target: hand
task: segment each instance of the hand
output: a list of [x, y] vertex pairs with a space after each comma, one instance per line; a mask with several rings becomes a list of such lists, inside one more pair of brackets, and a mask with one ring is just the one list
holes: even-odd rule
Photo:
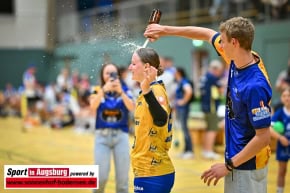
[[119, 79], [114, 79], [116, 80], [111, 81], [113, 90], [114, 91], [120, 94], [123, 92], [121, 83]]
[[156, 41], [160, 36], [162, 32], [162, 26], [158, 24], [151, 24], [149, 25], [148, 25], [144, 33], [144, 36], [148, 38], [150, 42]]
[[108, 80], [110, 81], [108, 81], [104, 84], [103, 88], [102, 88], [104, 92], [110, 92], [114, 91], [114, 81]]
[[213, 185], [216, 185], [220, 179], [221, 178], [227, 175], [229, 172], [226, 167], [224, 163], [218, 163], [213, 165], [212, 165], [210, 169], [205, 171], [202, 175], [201, 178], [204, 182], [205, 184], [206, 182], [209, 187], [211, 185], [211, 181], [214, 180]]
[[141, 83], [140, 84], [141, 89], [143, 94], [147, 94], [150, 90], [150, 83], [154, 81], [155, 79], [156, 81], [157, 73], [157, 69], [155, 67], [151, 66], [147, 67], [146, 66], [144, 73], [144, 77], [145, 77]]
[[289, 141], [288, 140], [285, 136], [281, 135], [278, 140], [279, 140], [282, 145], [287, 147], [289, 145]]
[[180, 100], [177, 100], [176, 104], [179, 106], [182, 106], [186, 104], [183, 99], [178, 99]]

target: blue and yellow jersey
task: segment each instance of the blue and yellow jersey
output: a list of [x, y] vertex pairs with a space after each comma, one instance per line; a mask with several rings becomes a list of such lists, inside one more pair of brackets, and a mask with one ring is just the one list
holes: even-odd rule
[[[105, 93], [104, 99], [101, 102], [99, 106], [96, 111], [96, 119], [95, 128], [98, 129], [108, 128], [115, 129], [120, 129], [125, 132], [129, 132], [129, 112], [125, 105], [121, 96], [120, 96], [116, 93]], [[122, 88], [125, 93], [131, 98], [133, 98], [132, 94], [130, 92], [127, 88], [123, 86]], [[98, 92], [99, 88], [97, 85], [93, 91]]]
[[[252, 51], [253, 56], [257, 59], [257, 63], [249, 66], [243, 69], [237, 69], [234, 62], [226, 58], [220, 45], [220, 34], [218, 33], [212, 38], [212, 43], [219, 55], [221, 55], [230, 67], [229, 72], [227, 95], [225, 123], [226, 147], [225, 155], [227, 159], [231, 158], [242, 150], [255, 135], [255, 130], [269, 127], [271, 123], [271, 111], [270, 104], [272, 95], [272, 91], [268, 76], [262, 60], [258, 54]], [[270, 147], [267, 146], [259, 152], [256, 156], [239, 166], [237, 169], [248, 170], [260, 169], [266, 166], [268, 162], [270, 154]]]
[[172, 127], [171, 110], [164, 85], [160, 82], [155, 82], [151, 84], [151, 88], [156, 98], [161, 105], [168, 114], [168, 120], [166, 125], [159, 127], [153, 124], [153, 119], [150, 113], [147, 102], [145, 100], [144, 96], [140, 94], [136, 102], [136, 107], [134, 116], [135, 128], [135, 140], [132, 148], [131, 157], [132, 164], [133, 170], [135, 177], [159, 176], [175, 172], [174, 171], [174, 167], [169, 157], [168, 152], [172, 142]]

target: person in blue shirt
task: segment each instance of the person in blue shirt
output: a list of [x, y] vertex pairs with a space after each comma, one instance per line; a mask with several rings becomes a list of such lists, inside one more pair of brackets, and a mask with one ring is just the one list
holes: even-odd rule
[[201, 179], [208, 185], [212, 184], [216, 185], [222, 177], [225, 177], [224, 182], [224, 193], [240, 193], [244, 192], [259, 193], [267, 193], [267, 164], [271, 153], [269, 144], [270, 142], [270, 135], [271, 113], [270, 103], [272, 96], [272, 91], [267, 73], [262, 59], [256, 52], [252, 51], [252, 45], [254, 38], [255, 27], [249, 19], [241, 17], [234, 17], [221, 23], [219, 27], [219, 32], [209, 28], [193, 26], [182, 26], [182, 27], [153, 24], [148, 25], [144, 34], [151, 42], [162, 36], [176, 36], [201, 40], [209, 42], [229, 66], [229, 74], [227, 86], [227, 93], [225, 119], [225, 139], [226, 143], [225, 150], [225, 163], [218, 163], [213, 165], [201, 175]]
[[101, 85], [95, 88], [94, 92], [90, 97], [90, 107], [96, 111], [96, 122], [95, 126], [96, 130], [95, 141], [95, 164], [99, 166], [99, 189], [95, 190], [96, 193], [103, 193], [109, 176], [111, 155], [112, 154], [114, 158], [116, 181], [116, 192], [121, 193], [128, 193], [129, 169], [130, 164], [129, 151], [129, 111], [133, 111], [135, 106], [130, 90], [126, 86], [121, 84], [119, 77], [119, 72], [117, 66], [113, 64], [103, 64], [100, 74], [101, 80]]
[[219, 106], [221, 102], [221, 94], [223, 93], [223, 89], [224, 85], [223, 86], [222, 78], [224, 73], [224, 69], [223, 65], [220, 61], [216, 60], [212, 60], [209, 65], [207, 72], [201, 77], [200, 82], [200, 89], [201, 109], [204, 114], [204, 118], [206, 125], [206, 130], [205, 134], [203, 138], [202, 149], [202, 156], [207, 159], [213, 159], [215, 160], [220, 158], [220, 155], [214, 152], [214, 145], [218, 129], [219, 129], [218, 125], [219, 119], [217, 112]]
[[189, 117], [190, 107], [190, 101], [193, 94], [193, 90], [191, 85], [189, 81], [186, 76], [185, 70], [182, 68], [178, 67], [176, 70], [175, 75], [175, 79], [177, 83], [177, 86], [175, 94], [175, 106], [174, 104], [175, 109], [176, 119], [180, 124], [181, 129], [183, 133], [184, 139], [184, 150], [180, 157], [183, 159], [190, 159], [194, 157], [193, 150], [192, 140], [190, 135], [188, 126], [187, 121]]
[[[275, 193], [283, 193], [284, 191], [285, 183], [285, 179], [287, 171], [287, 165], [290, 158], [290, 87], [286, 87], [282, 92], [281, 95], [281, 101], [283, 105], [281, 108], [277, 109], [277, 111], [273, 114], [272, 119], [271, 136], [276, 139], [277, 139], [276, 154], [276, 159], [278, 162], [277, 184], [277, 192]], [[279, 123], [278, 122], [282, 123], [284, 129], [280, 130], [280, 132], [277, 128], [275, 131], [276, 123]]]

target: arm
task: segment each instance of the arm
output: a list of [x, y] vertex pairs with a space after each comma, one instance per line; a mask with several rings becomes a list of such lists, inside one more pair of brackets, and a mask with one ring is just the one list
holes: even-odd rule
[[[247, 161], [253, 157], [262, 149], [270, 143], [270, 129], [268, 128], [262, 128], [264, 129], [260, 129], [256, 130], [256, 134], [254, 138], [248, 143], [242, 151], [237, 154], [231, 159], [234, 167], [236, 167]], [[217, 163], [212, 166], [202, 174], [201, 178], [207, 185], [211, 185], [212, 180], [214, 185], [216, 185], [220, 179], [228, 174], [232, 169], [226, 167], [225, 163]]]
[[103, 89], [99, 89], [99, 90], [96, 94], [92, 94], [89, 98], [90, 107], [92, 110], [96, 110], [99, 106], [103, 97], [104, 97], [104, 93]]
[[271, 137], [272, 137], [277, 140], [281, 142], [282, 145], [287, 146], [288, 146], [290, 142], [288, 140], [285, 136], [278, 133], [272, 128], [274, 127], [270, 127], [270, 129]]
[[141, 89], [145, 99], [149, 107], [150, 114], [152, 115], [154, 124], [158, 126], [162, 126], [166, 124], [168, 116], [167, 113], [160, 104], [157, 100], [153, 92], [150, 87], [150, 83], [154, 81], [156, 79], [157, 75], [157, 70], [155, 67], [151, 66], [150, 66], [145, 69], [145, 72], [146, 76], [144, 79], [140, 84]]
[[237, 154], [233, 157], [232, 158], [233, 166], [236, 167], [242, 164], [255, 156], [259, 151], [265, 147], [270, 144], [270, 129], [268, 128], [261, 128], [263, 129], [258, 129], [256, 130], [256, 134], [252, 139], [244, 148], [244, 149]]
[[192, 90], [190, 85], [188, 84], [183, 87], [184, 93], [184, 94], [183, 98], [177, 101], [178, 103], [178, 105], [183, 105], [187, 104], [190, 100], [193, 93], [193, 90]]
[[186, 38], [190, 39], [194, 39], [206, 41], [211, 42], [212, 37], [217, 33], [213, 30], [208, 28], [192, 26], [185, 26], [181, 27], [173, 26], [168, 26], [156, 24], [151, 24], [149, 25], [148, 25], [144, 34], [144, 36], [149, 38], [151, 42], [152, 41], [156, 40], [160, 37], [165, 36], [177, 36]]
[[130, 98], [129, 97], [124, 91], [121, 93], [121, 95], [122, 99], [126, 107], [129, 111], [133, 111], [135, 107], [135, 105], [134, 101]]
[[133, 111], [135, 107], [135, 103], [134, 102], [126, 93], [123, 89], [122, 87], [122, 83], [121, 83], [120, 79], [116, 79], [112, 81], [109, 82], [112, 84], [112, 88], [118, 93], [119, 93], [122, 98], [123, 101], [126, 107], [129, 111]]
[[168, 117], [167, 113], [160, 104], [157, 100], [155, 96], [154, 95], [153, 91], [148, 92], [150, 93], [144, 94], [144, 97], [149, 107], [149, 110], [153, 118], [153, 121], [155, 125], [160, 126], [160, 127], [165, 125], [167, 123], [167, 119]]

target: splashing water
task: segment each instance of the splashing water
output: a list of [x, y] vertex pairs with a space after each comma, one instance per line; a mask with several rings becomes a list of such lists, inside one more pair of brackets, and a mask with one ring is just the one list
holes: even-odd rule
[[148, 40], [147, 38], [142, 47], [142, 48], [146, 48], [149, 42], [149, 38]]
[[129, 52], [133, 52], [132, 53], [136, 50], [140, 48], [141, 48], [143, 47], [139, 45], [134, 42], [126, 42], [128, 43], [124, 43], [120, 46], [122, 47], [129, 51]]

